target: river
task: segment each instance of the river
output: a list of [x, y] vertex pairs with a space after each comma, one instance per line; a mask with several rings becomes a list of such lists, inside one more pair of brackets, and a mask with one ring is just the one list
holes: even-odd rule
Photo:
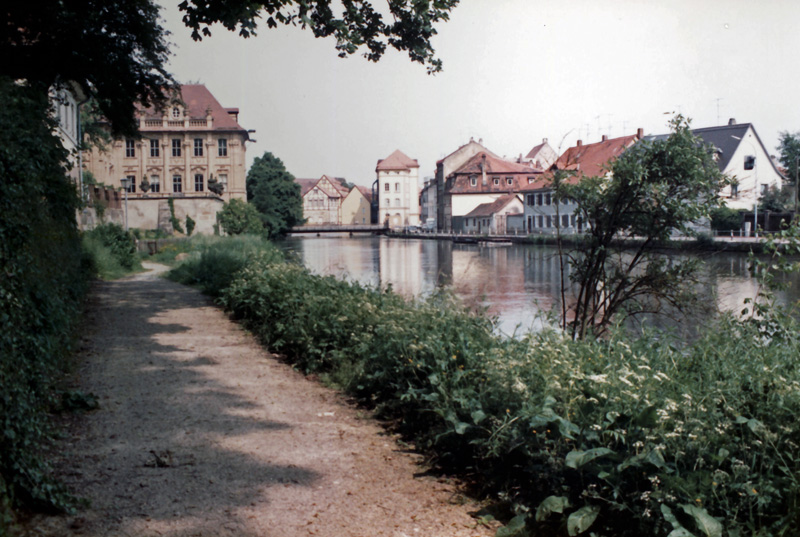
[[[371, 236], [356, 237], [339, 236], [292, 236], [282, 241], [283, 248], [296, 254], [312, 272], [354, 280], [373, 286], [391, 286], [394, 291], [409, 296], [424, 296], [446, 285], [470, 307], [486, 307], [489, 314], [498, 317], [498, 329], [506, 335], [539, 329], [544, 321], [541, 314], [559, 307], [560, 285], [558, 256], [554, 247], [541, 245], [483, 246], [468, 244], [456, 244], [446, 240], [405, 239]], [[691, 323], [677, 322], [662, 317], [648, 320], [653, 326], [695, 330], [700, 320], [709, 318], [709, 310], [741, 311], [745, 298], [754, 296], [758, 285], [748, 272], [746, 255], [738, 253], [679, 254], [698, 255], [703, 259], [702, 283], [696, 290], [707, 309], [692, 317]], [[800, 301], [800, 279], [795, 275], [783, 301]]]

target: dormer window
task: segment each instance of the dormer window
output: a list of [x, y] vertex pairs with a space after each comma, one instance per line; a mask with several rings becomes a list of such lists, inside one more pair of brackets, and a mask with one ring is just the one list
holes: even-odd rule
[[469, 181], [470, 179], [470, 185], [473, 186], [477, 186], [477, 177], [475, 176], [470, 176]]
[[172, 118], [175, 119], [180, 119], [181, 115], [181, 111], [179, 107], [178, 108], [177, 106], [172, 108]]
[[509, 186], [513, 185], [513, 177], [506, 177], [506, 182]]
[[499, 178], [495, 177], [494, 179], [493, 177], [493, 184], [496, 186], [498, 186], [500, 182]]

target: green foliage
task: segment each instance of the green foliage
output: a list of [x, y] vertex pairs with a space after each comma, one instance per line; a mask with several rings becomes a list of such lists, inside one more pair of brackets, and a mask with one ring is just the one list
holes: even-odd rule
[[83, 250], [93, 264], [94, 270], [101, 278], [109, 280], [121, 277], [141, 268], [137, 252], [133, 233], [126, 233], [122, 227], [116, 224], [110, 223], [98, 226], [94, 229], [83, 234], [82, 240]]
[[775, 212], [787, 212], [793, 210], [794, 206], [794, 201], [789, 190], [770, 185], [766, 192], [759, 197], [759, 210]]
[[222, 230], [228, 235], [253, 234], [260, 234], [264, 232], [264, 227], [258, 212], [254, 205], [245, 202], [239, 199], [232, 199], [231, 201], [224, 204], [222, 210], [217, 213], [217, 221]]
[[49, 118], [50, 105], [46, 89], [37, 83], [22, 83], [0, 76], [0, 193], [0, 334], [0, 495], [0, 535], [4, 533], [13, 516], [9, 509], [18, 507], [57, 509], [67, 508], [71, 502], [61, 486], [53, 481], [44, 453], [51, 436], [47, 412], [55, 393], [53, 388], [68, 362], [87, 284], [88, 262], [82, 255], [75, 219], [78, 203], [77, 190], [65, 174], [66, 153], [59, 139], [53, 135], [54, 124]]
[[185, 220], [186, 228], [186, 232], [187, 236], [191, 236], [196, 225], [196, 222], [188, 215], [187, 215]]
[[[640, 141], [612, 162], [609, 177], [585, 177], [576, 183], [562, 182], [556, 186], [556, 199], [576, 199], [579, 216], [588, 229], [579, 253], [570, 258], [570, 278], [577, 287], [577, 299], [571, 307], [571, 331], [573, 337], [582, 339], [593, 333], [600, 336], [614, 323], [625, 317], [643, 312], [657, 313], [666, 304], [679, 309], [693, 296], [689, 288], [696, 270], [694, 261], [675, 262], [655, 255], [655, 248], [674, 234], [695, 235], [694, 225], [707, 217], [721, 202], [717, 193], [727, 182], [712, 157], [713, 150], [690, 132], [689, 121], [678, 115], [671, 122], [672, 134], [664, 140]], [[617, 242], [621, 238], [636, 239], [636, 246], [624, 252]], [[569, 314], [561, 316], [565, 326]]]
[[175, 211], [174, 202], [173, 198], [168, 198], [167, 203], [168, 201], [168, 205], [170, 212], [170, 221], [174, 231], [178, 233], [184, 233], [184, 230], [179, 219], [176, 216]]
[[254, 205], [260, 215], [265, 232], [270, 239], [284, 234], [293, 227], [303, 222], [303, 215], [301, 191], [300, 186], [294, 181], [294, 177], [286, 170], [282, 161], [270, 153], [266, 151], [262, 157], [256, 157], [248, 173], [246, 181], [247, 200]]
[[316, 37], [335, 36], [340, 58], [356, 53], [362, 46], [368, 47], [363, 56], [372, 61], [379, 61], [388, 46], [407, 52], [411, 60], [428, 66], [428, 72], [439, 72], [442, 67], [441, 61], [435, 57], [430, 41], [437, 33], [433, 24], [449, 20], [450, 11], [458, 4], [458, 0], [439, 0], [435, 2], [406, 0], [388, 0], [388, 8], [392, 15], [391, 21], [386, 22], [381, 9], [376, 10], [370, 1], [345, 3], [346, 9], [337, 9], [330, 0], [311, 2], [307, 0], [269, 0], [247, 1], [241, 0], [211, 1], [185, 0], [180, 5], [180, 9], [185, 12], [184, 21], [191, 30], [195, 41], [211, 35], [210, 26], [218, 21], [231, 31], [237, 30], [244, 37], [255, 35], [257, 24], [255, 19], [265, 16], [267, 27], [272, 28], [282, 25], [299, 25], [303, 28], [310, 27]]
[[141, 102], [145, 105], [163, 100], [163, 89], [174, 83], [164, 68], [169, 56], [165, 30], [160, 26], [159, 7], [150, 0], [109, 1], [105, 0], [46, 0], [37, 3], [19, 2], [4, 9], [4, 23], [0, 29], [0, 56], [4, 58], [0, 74], [15, 79], [42, 82], [44, 90], [58, 81], [70, 81], [80, 85], [86, 95], [93, 98], [98, 112], [110, 122], [115, 134], [134, 135], [138, 132], [134, 103]]
[[192, 253], [190, 257], [169, 273], [170, 279], [189, 285], [197, 286], [207, 294], [217, 297], [232, 281], [237, 273], [253, 259], [257, 258], [264, 262], [277, 262], [283, 260], [283, 256], [278, 249], [258, 236], [238, 236], [224, 239], [218, 238], [206, 238], [200, 241], [187, 241], [185, 251]]
[[800, 132], [796, 133], [780, 132], [778, 151], [780, 152], [779, 161], [783, 167], [787, 170], [787, 179], [794, 185], [798, 174], [798, 159], [800, 159]]
[[738, 230], [742, 229], [742, 219], [741, 212], [737, 210], [729, 208], [725, 206], [721, 206], [714, 209], [710, 212], [711, 224], [712, 229], [716, 231], [723, 231]]
[[[605, 340], [574, 340], [554, 330], [531, 334], [521, 340], [494, 336], [492, 322], [463, 309], [445, 294], [409, 302], [393, 293], [311, 274], [301, 267], [256, 254], [231, 266], [232, 278], [208, 286], [221, 295], [220, 301], [271, 349], [306, 372], [315, 372], [389, 419], [442, 469], [463, 473], [486, 493], [512, 505], [515, 515], [501, 535], [613, 535], [618, 537], [755, 535], [769, 537], [792, 535], [800, 523], [800, 425], [795, 418], [800, 409], [800, 324], [775, 310], [766, 333], [763, 323], [724, 316], [695, 342], [682, 348], [663, 334], [643, 334], [635, 339], [612, 329]], [[224, 242], [209, 249], [206, 266], [184, 264], [180, 270], [206, 274], [194, 282], [212, 281], [237, 254], [237, 246], [223, 246]]]

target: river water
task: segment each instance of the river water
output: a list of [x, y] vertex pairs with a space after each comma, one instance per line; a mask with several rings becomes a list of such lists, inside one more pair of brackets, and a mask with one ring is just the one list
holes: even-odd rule
[[[403, 239], [371, 236], [358, 237], [336, 236], [291, 236], [282, 243], [285, 249], [296, 254], [312, 272], [354, 280], [373, 286], [391, 286], [393, 290], [407, 296], [427, 295], [439, 287], [447, 286], [470, 307], [485, 307], [489, 314], [498, 317], [498, 329], [507, 335], [541, 328], [543, 321], [542, 314], [560, 306], [560, 285], [558, 256], [554, 247], [541, 245], [484, 246], [469, 244], [455, 244], [447, 240]], [[702, 284], [695, 289], [705, 310], [681, 322], [662, 317], [649, 319], [647, 323], [660, 327], [696, 330], [700, 321], [709, 318], [709, 312], [718, 310], [741, 311], [745, 298], [754, 296], [758, 286], [748, 272], [746, 255], [737, 253], [700, 253], [703, 263]], [[783, 302], [800, 300], [800, 278], [793, 277], [793, 284], [783, 298]]]

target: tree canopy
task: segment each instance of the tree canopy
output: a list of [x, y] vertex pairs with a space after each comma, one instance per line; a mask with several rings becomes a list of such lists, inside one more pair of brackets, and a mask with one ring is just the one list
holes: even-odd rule
[[282, 161], [270, 153], [266, 151], [262, 157], [256, 157], [247, 175], [246, 183], [247, 199], [254, 205], [260, 216], [266, 233], [268, 237], [274, 237], [286, 233], [290, 228], [303, 222], [303, 213], [301, 191], [300, 186], [295, 181], [293, 176], [286, 169]]
[[251, 234], [261, 234], [264, 229], [259, 213], [252, 204], [249, 204], [239, 199], [235, 198], [224, 204], [222, 209], [217, 215], [217, 219], [220, 227], [227, 235]]
[[[571, 307], [573, 337], [582, 338], [591, 333], [601, 334], [610, 326], [615, 318], [646, 312], [659, 312], [666, 304], [680, 308], [690, 294], [686, 292], [695, 270], [694, 263], [655, 255], [655, 247], [675, 234], [695, 235], [697, 224], [708, 218], [712, 210], [722, 204], [718, 192], [728, 182], [713, 159], [711, 148], [690, 132], [688, 121], [678, 114], [671, 122], [672, 134], [665, 140], [640, 141], [611, 163], [608, 175], [601, 177], [585, 177], [576, 183], [556, 181], [556, 199], [574, 199], [578, 206], [578, 217], [589, 228], [579, 252], [570, 257], [570, 277], [578, 289], [577, 299]], [[633, 247], [623, 248], [617, 243], [621, 238], [632, 239]], [[568, 315], [565, 307], [562, 319], [566, 329]]]
[[179, 7], [185, 13], [183, 21], [192, 31], [192, 35], [195, 40], [211, 35], [211, 26], [215, 23], [220, 23], [229, 30], [238, 31], [241, 36], [247, 37], [256, 33], [258, 19], [265, 15], [268, 29], [282, 25], [293, 25], [311, 29], [315, 37], [334, 37], [340, 58], [352, 55], [363, 46], [367, 49], [363, 56], [372, 61], [378, 61], [384, 54], [388, 46], [408, 53], [411, 60], [426, 65], [430, 73], [442, 70], [442, 62], [436, 56], [430, 41], [437, 32], [433, 24], [449, 20], [450, 11], [458, 4], [458, 0], [387, 0], [391, 22], [385, 21], [383, 13], [375, 9], [372, 2], [365, 0], [341, 0], [340, 8], [334, 8], [332, 0], [184, 0]]
[[[136, 135], [135, 104], [163, 103], [167, 89], [176, 84], [165, 66], [169, 55], [168, 32], [162, 27], [158, 4], [152, 0], [35, 0], [31, 2], [10, 2], [3, 9], [5, 19], [0, 28], [0, 76], [41, 84], [45, 89], [56, 83], [71, 81], [80, 85], [86, 96], [92, 98], [117, 135]], [[366, 46], [365, 57], [378, 62], [388, 47], [407, 52], [412, 60], [426, 65], [430, 73], [441, 70], [441, 61], [435, 57], [430, 41], [436, 33], [434, 24], [448, 19], [458, 0], [387, 0], [391, 22], [368, 1], [343, 0], [339, 10], [331, 0], [185, 0], [179, 5], [184, 14], [183, 20], [197, 41], [211, 34], [211, 27], [217, 23], [246, 37], [255, 34], [261, 18], [269, 29], [282, 25], [292, 25], [311, 30], [315, 37], [334, 36], [339, 56], [348, 56]]]

